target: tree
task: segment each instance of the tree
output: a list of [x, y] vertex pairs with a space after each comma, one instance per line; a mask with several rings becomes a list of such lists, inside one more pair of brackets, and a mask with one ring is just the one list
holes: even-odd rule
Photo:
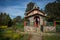
[[3, 14], [1, 12], [0, 14], [0, 25], [2, 25], [2, 18]]
[[21, 23], [21, 16], [17, 16], [17, 17], [13, 19], [13, 23], [16, 24], [17, 23]]
[[60, 0], [55, 0], [58, 2], [60, 2]]
[[11, 19], [9, 15], [5, 13], [0, 13], [0, 25], [8, 25], [8, 21]]
[[8, 27], [11, 27], [13, 24], [12, 20], [10, 19], [8, 22]]
[[47, 13], [47, 17], [48, 15], [49, 17], [55, 19], [53, 18], [58, 19], [56, 18], [60, 19], [60, 2], [55, 2], [57, 1], [50, 3], [48, 3], [45, 7], [45, 12]]
[[26, 12], [30, 11], [33, 7], [35, 3], [31, 2], [27, 4]]

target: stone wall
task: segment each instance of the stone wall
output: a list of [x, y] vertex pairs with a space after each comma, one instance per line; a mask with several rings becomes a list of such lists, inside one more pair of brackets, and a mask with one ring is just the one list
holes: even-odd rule
[[25, 26], [24, 29], [25, 32], [41, 32], [40, 27], [29, 26]]
[[34, 17], [29, 17], [31, 18], [28, 18], [30, 22], [30, 26], [34, 26]]
[[27, 32], [36, 32], [36, 28], [31, 26], [26, 26], [25, 28], [24, 26], [24, 31]]
[[41, 15], [40, 17], [40, 25], [43, 25], [43, 19], [44, 19]]
[[43, 27], [44, 32], [56, 32], [56, 27], [50, 26], [47, 26]]

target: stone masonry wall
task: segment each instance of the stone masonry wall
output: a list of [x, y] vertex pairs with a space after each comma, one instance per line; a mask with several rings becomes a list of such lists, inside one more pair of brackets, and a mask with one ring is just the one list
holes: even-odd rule
[[44, 26], [43, 28], [44, 32], [56, 32], [56, 27], [50, 26]]

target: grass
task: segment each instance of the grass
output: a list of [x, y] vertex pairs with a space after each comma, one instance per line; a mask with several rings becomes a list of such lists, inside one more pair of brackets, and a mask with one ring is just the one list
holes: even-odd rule
[[10, 29], [3, 31], [1, 32], [3, 32], [2, 35], [0, 33], [1, 38], [0, 36], [0, 40], [11, 40], [9, 39], [14, 40], [24, 40], [28, 39], [28, 36], [30, 35], [26, 34], [22, 34], [15, 32], [12, 30], [8, 30]]
[[53, 35], [51, 36], [45, 36], [44, 35], [43, 40], [60, 40], [60, 36], [58, 35]]
[[19, 40], [28, 40], [29, 36], [30, 35], [26, 34]]
[[[11, 40], [9, 39], [14, 40], [27, 40], [29, 36], [28, 34], [24, 34], [24, 35], [16, 32], [15, 33], [13, 28], [13, 30], [11, 29], [7, 29], [7, 26], [1, 26], [4, 27], [0, 29], [0, 37], [1, 35], [0, 40]], [[18, 25], [15, 27], [18, 27], [17, 31], [19, 29], [23, 31], [23, 24]]]
[[0, 26], [0, 28], [4, 28], [3, 29], [7, 28], [7, 26]]
[[[17, 33], [12, 30], [11, 30], [7, 29], [9, 30], [4, 31], [6, 32], [2, 31], [3, 33], [2, 32], [2, 37], [0, 37], [0, 40], [3, 40], [1, 39], [5, 40], [9, 39], [14, 40], [28, 40], [29, 36], [28, 34], [23, 34], [25, 35]], [[43, 40], [60, 40], [60, 36], [56, 35], [52, 36], [43, 36]], [[21, 24], [16, 25], [16, 27], [22, 31], [24, 31], [24, 28], [23, 23]], [[4, 28], [3, 29], [7, 28], [7, 26], [1, 26], [0, 28]], [[60, 25], [57, 25], [57, 27], [60, 27]], [[59, 29], [60, 31], [60, 28]], [[1, 35], [1, 34], [0, 33], [0, 35]]]
[[23, 23], [15, 25], [17, 26], [17, 27], [20, 31], [24, 31], [24, 27]]

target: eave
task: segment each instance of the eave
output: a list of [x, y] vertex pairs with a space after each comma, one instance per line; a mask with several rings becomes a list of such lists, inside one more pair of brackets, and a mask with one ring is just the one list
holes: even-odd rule
[[47, 16], [39, 14], [33, 14], [35, 15], [25, 16], [25, 18], [27, 18], [32, 17], [38, 15], [36, 16], [40, 16], [47, 17]]
[[24, 14], [30, 14], [32, 11], [37, 10], [44, 14], [45, 14], [45, 13], [38, 9], [33, 9], [29, 11]]

